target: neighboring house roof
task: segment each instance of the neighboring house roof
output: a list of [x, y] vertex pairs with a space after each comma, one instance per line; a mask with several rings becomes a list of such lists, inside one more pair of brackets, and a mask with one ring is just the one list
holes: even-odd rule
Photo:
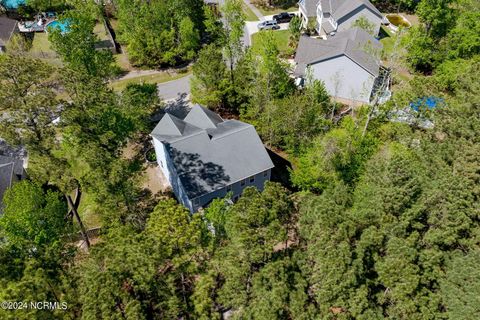
[[5, 46], [6, 44], [10, 39], [12, 35], [17, 29], [17, 21], [3, 16], [0, 16], [0, 46]]
[[1, 211], [1, 204], [5, 191], [10, 188], [13, 182], [18, 180], [18, 176], [22, 177], [24, 172], [23, 165], [23, 160], [19, 160], [14, 158], [4, 156], [0, 156], [0, 213]]
[[300, 38], [299, 44], [296, 52], [295, 61], [297, 65], [294, 73], [299, 76], [305, 76], [306, 66], [317, 63], [322, 61], [345, 55], [375, 77], [379, 76], [380, 60], [378, 56], [382, 47], [381, 43], [361, 28], [356, 27], [351, 29], [336, 33], [337, 34], [324, 40], [316, 39], [304, 36]]
[[252, 125], [236, 120], [224, 120], [213, 112], [196, 104], [183, 120], [166, 113], [150, 135], [165, 144], [168, 153], [174, 164], [176, 171], [189, 198], [193, 199], [254, 175], [274, 167], [272, 162], [255, 129]]
[[299, 2], [299, 6], [301, 6], [308, 17], [315, 17], [316, 15], [317, 5], [318, 7], [319, 0], [302, 0]]
[[382, 20], [382, 15], [378, 9], [368, 0], [319, 0], [322, 7], [322, 11], [330, 13], [337, 21], [341, 19], [345, 16], [354, 11], [361, 6], [364, 6], [369, 9]]
[[329, 20], [325, 19], [322, 23], [322, 28], [325, 32], [327, 35], [332, 33], [332, 32], [336, 30], [336, 29]]
[[14, 174], [19, 175], [23, 175], [24, 170], [23, 167], [23, 160], [7, 156], [0, 155], [0, 166], [5, 165], [12, 165], [14, 166], [13, 169]]

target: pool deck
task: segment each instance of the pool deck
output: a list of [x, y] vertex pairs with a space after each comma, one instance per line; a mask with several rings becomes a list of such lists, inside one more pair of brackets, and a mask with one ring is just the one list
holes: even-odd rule
[[38, 25], [38, 20], [34, 21], [31, 21], [21, 22], [18, 24], [20, 32], [26, 33], [31, 32], [44, 32], [47, 25], [56, 20], [55, 18], [51, 18], [47, 19], [42, 19], [42, 25]]

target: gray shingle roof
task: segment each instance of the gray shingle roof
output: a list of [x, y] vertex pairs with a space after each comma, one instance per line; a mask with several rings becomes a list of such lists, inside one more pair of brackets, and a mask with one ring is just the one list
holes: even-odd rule
[[367, 8], [380, 18], [382, 18], [382, 15], [378, 9], [368, 0], [321, 0], [321, 4], [323, 12], [329, 12], [337, 21], [340, 20], [351, 12], [355, 10], [360, 6], [364, 6]]
[[344, 55], [359, 65], [375, 77], [379, 74], [380, 61], [378, 55], [382, 47], [381, 43], [361, 28], [356, 27], [345, 31], [339, 32], [334, 36], [330, 37], [326, 40], [315, 39], [308, 37], [301, 37], [298, 46], [295, 58], [296, 65], [295, 74], [304, 77], [306, 68], [309, 65]]
[[23, 176], [23, 160], [19, 160], [14, 158], [3, 156], [0, 155], [0, 214], [2, 210], [2, 201], [4, 194], [8, 188], [10, 188], [13, 182], [18, 180], [17, 176]]
[[212, 128], [216, 128], [217, 124], [224, 121], [221, 117], [209, 109], [203, 108], [198, 104], [192, 108], [185, 118], [184, 121], [191, 124], [203, 129]]
[[3, 16], [0, 16], [0, 46], [5, 46], [8, 41], [11, 37], [17, 27], [17, 21]]
[[14, 166], [14, 174], [18, 175], [22, 175], [23, 173], [23, 160], [11, 157], [0, 155], [0, 166], [4, 165], [8, 165], [13, 164]]
[[270, 169], [274, 166], [255, 129], [252, 125], [235, 120], [224, 120], [213, 112], [196, 104], [183, 120], [166, 113], [151, 134], [156, 139], [164, 142], [182, 183], [190, 199], [215, 191], [233, 183]]
[[319, 1], [320, 0], [302, 0], [299, 2], [299, 6], [302, 6], [305, 11], [305, 12], [307, 15], [307, 17], [316, 17], [316, 12]]

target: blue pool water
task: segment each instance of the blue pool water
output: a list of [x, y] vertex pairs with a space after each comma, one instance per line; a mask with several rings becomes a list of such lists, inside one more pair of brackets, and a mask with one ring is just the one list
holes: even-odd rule
[[0, 2], [5, 8], [10, 9], [18, 9], [19, 6], [24, 5], [26, 4], [26, 0], [0, 0]]
[[58, 21], [60, 20], [55, 20], [46, 25], [46, 30], [49, 31], [53, 29], [58, 29], [62, 32], [60, 33], [65, 33], [70, 31], [70, 22], [67, 20]]
[[433, 109], [442, 104], [443, 104], [444, 100], [440, 98], [432, 96], [430, 97], [425, 97], [421, 98], [414, 102], [411, 102], [410, 105], [411, 108], [416, 111], [419, 111], [420, 108], [425, 109], [429, 109], [429, 110]]

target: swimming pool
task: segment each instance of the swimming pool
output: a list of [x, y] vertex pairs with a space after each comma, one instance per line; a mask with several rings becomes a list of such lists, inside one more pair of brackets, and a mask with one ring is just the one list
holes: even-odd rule
[[431, 97], [427, 97], [419, 98], [419, 99], [415, 101], [410, 103], [410, 107], [414, 110], [418, 112], [421, 109], [425, 110], [426, 109], [431, 110], [437, 107], [442, 105], [445, 101], [443, 99], [438, 97], [430, 96]]
[[46, 25], [45, 29], [47, 32], [54, 29], [58, 29], [62, 32], [60, 33], [66, 33], [70, 31], [70, 21], [66, 20], [55, 20], [51, 22]]
[[0, 3], [7, 9], [17, 9], [21, 6], [26, 4], [26, 0], [0, 0]]

